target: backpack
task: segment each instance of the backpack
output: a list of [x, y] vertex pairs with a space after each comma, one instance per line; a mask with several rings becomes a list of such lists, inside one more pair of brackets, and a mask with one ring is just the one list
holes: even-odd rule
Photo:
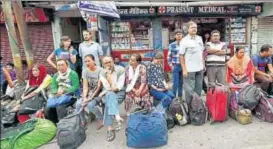
[[268, 96], [266, 93], [260, 100], [260, 102], [256, 108], [255, 109], [255, 113], [258, 118], [264, 121], [273, 123], [273, 98]]
[[184, 126], [184, 125], [188, 124], [189, 120], [189, 118], [187, 114], [186, 109], [184, 105], [185, 104], [180, 103], [179, 99], [178, 98], [174, 98], [169, 107], [169, 110], [172, 115], [174, 119], [175, 123], [176, 124], [180, 126]]
[[238, 104], [243, 106], [243, 107], [247, 109], [252, 110], [258, 105], [260, 99], [262, 98], [263, 92], [260, 88], [258, 88], [254, 85], [247, 85], [247, 86], [243, 88], [240, 90], [239, 91], [239, 95]]
[[205, 124], [207, 120], [208, 116], [208, 111], [206, 107], [204, 102], [197, 93], [194, 93], [191, 100], [189, 107], [189, 115], [191, 123], [192, 124], [198, 126]]
[[[60, 148], [61, 149], [76, 149], [85, 141], [86, 137], [85, 129], [81, 124], [81, 119], [78, 112], [73, 114], [69, 115], [60, 120], [60, 121], [57, 125], [57, 134], [56, 132], [57, 138], [57, 143]], [[83, 110], [79, 111], [82, 112], [82, 111]]]
[[164, 116], [166, 120], [167, 126], [168, 129], [172, 129], [175, 125], [175, 121], [173, 116], [172, 115], [169, 110], [166, 110]]

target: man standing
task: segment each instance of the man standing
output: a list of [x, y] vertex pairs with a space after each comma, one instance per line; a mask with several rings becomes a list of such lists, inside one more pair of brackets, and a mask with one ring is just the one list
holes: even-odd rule
[[173, 71], [173, 92], [176, 97], [177, 93], [178, 91], [178, 96], [182, 101], [182, 87], [183, 83], [182, 78], [182, 69], [180, 61], [179, 49], [179, 45], [182, 38], [182, 31], [180, 30], [176, 30], [175, 33], [175, 37], [176, 41], [175, 41], [169, 45], [168, 58], [167, 56], [169, 66], [170, 66]]
[[205, 45], [207, 54], [206, 61], [208, 82], [212, 83], [216, 83], [216, 80], [218, 83], [225, 84], [226, 84], [226, 64], [225, 66], [226, 59], [226, 55], [227, 47], [225, 43], [224, 42], [220, 42], [220, 32], [217, 30], [215, 30], [211, 32], [211, 42], [207, 42]]
[[179, 50], [180, 56], [181, 64], [183, 72], [183, 77], [185, 93], [186, 101], [189, 106], [191, 99], [191, 98], [195, 91], [200, 97], [201, 95], [202, 89], [203, 71], [205, 68], [204, 64], [203, 51], [204, 50], [202, 38], [200, 36], [196, 35], [197, 31], [197, 25], [194, 21], [189, 21], [187, 25], [188, 31], [188, 35], [183, 38], [180, 43], [180, 52]]
[[[260, 83], [261, 83], [261, 87], [264, 91], [268, 91], [269, 87], [273, 80], [272, 79], [273, 70], [272, 65], [272, 58], [271, 60], [272, 53], [272, 46], [268, 45], [263, 45], [260, 50], [259, 54], [256, 55], [252, 57], [252, 60], [255, 67], [255, 80]], [[265, 70], [267, 66], [268, 70], [268, 72], [267, 74]]]
[[82, 69], [86, 68], [86, 66], [84, 62], [84, 57], [89, 54], [92, 54], [95, 58], [95, 62], [97, 66], [101, 66], [100, 60], [103, 55], [103, 52], [100, 45], [97, 43], [93, 41], [92, 40], [92, 35], [90, 31], [86, 30], [83, 31], [83, 36], [85, 41], [79, 45], [79, 55], [82, 59], [82, 67], [83, 65]]

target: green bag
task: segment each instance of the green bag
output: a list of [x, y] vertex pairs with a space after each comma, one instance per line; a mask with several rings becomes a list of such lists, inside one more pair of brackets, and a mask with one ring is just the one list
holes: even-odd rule
[[4, 130], [5, 131], [1, 133], [1, 149], [34, 149], [48, 142], [53, 139], [56, 133], [56, 127], [51, 121], [44, 119], [31, 119], [20, 125], [16, 127], [10, 129]]

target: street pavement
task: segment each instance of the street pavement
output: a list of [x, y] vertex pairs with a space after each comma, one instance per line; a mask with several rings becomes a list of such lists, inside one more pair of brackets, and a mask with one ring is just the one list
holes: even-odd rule
[[[262, 121], [254, 117], [253, 119], [253, 123], [248, 125], [242, 125], [230, 118], [226, 121], [221, 123], [210, 124], [209, 122], [202, 126], [198, 126], [188, 125], [183, 127], [179, 126], [175, 126], [173, 129], [169, 130], [169, 137], [168, 144], [163, 147], [158, 148], [161, 149], [273, 149], [273, 123], [262, 122]], [[116, 139], [112, 142], [107, 142], [106, 137], [106, 127], [104, 127], [100, 130], [96, 130], [96, 121], [88, 124], [87, 136], [86, 141], [77, 149], [127, 149], [126, 142], [125, 130], [125, 126], [121, 131], [116, 134]], [[41, 149], [57, 149], [58, 147], [55, 139], [48, 144], [39, 148]], [[120, 107], [122, 117], [126, 118], [123, 104]]]
[[[161, 149], [273, 149], [273, 123], [264, 122], [260, 120], [253, 116], [253, 123], [246, 125], [242, 125], [238, 123], [234, 120], [230, 118], [226, 121], [221, 123], [217, 123], [211, 124], [208, 122], [202, 126], [197, 126], [189, 125], [181, 127], [182, 126], [175, 126], [173, 129], [169, 130], [168, 141], [168, 145], [158, 148]], [[88, 124], [87, 136], [86, 141], [77, 149], [129, 149], [126, 145], [125, 125], [122, 130], [116, 134], [116, 139], [112, 142], [107, 142], [106, 137], [106, 132], [108, 128], [104, 127], [100, 130], [96, 130], [96, 122]], [[57, 149], [58, 147], [55, 139], [49, 144], [45, 145], [39, 148], [41, 149]], [[126, 113], [124, 110], [124, 104], [120, 105], [121, 116], [126, 120]], [[205, 99], [205, 95], [201, 98]]]

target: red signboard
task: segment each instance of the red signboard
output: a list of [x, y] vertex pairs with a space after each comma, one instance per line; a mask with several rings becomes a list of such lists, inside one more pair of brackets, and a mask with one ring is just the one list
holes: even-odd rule
[[[27, 23], [30, 22], [48, 22], [48, 18], [47, 18], [43, 9], [44, 8], [25, 8], [24, 11], [25, 19]], [[0, 11], [0, 23], [4, 23], [5, 21], [4, 15], [3, 11]], [[13, 12], [13, 14], [12, 17], [14, 21], [15, 23], [16, 21], [15, 16]]]

